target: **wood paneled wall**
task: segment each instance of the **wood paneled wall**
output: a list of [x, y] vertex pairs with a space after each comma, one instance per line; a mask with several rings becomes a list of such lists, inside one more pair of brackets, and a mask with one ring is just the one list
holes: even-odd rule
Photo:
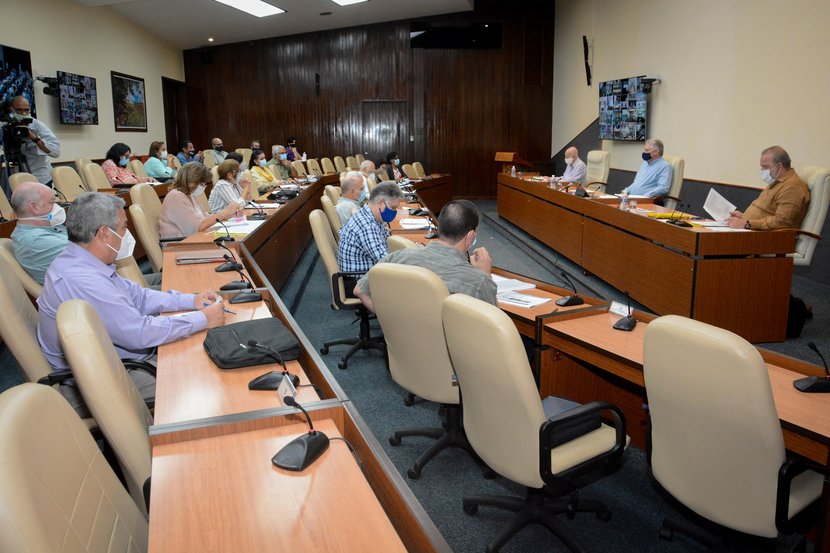
[[[477, 0], [476, 11], [434, 18], [501, 22], [503, 29], [502, 49], [481, 50], [410, 49], [408, 21], [404, 21], [184, 51], [191, 137], [198, 149], [209, 147], [211, 137], [220, 136], [228, 148], [247, 147], [251, 139], [260, 139], [264, 144], [283, 143], [287, 135], [297, 136], [298, 148], [313, 157], [347, 155], [364, 151], [363, 101], [392, 100], [405, 102], [408, 121], [401, 122], [398, 129], [409, 134], [383, 150], [397, 150], [403, 163], [420, 160], [427, 170], [454, 174], [456, 196], [487, 197], [495, 196], [495, 151], [516, 151], [530, 161], [549, 160], [552, 110], [553, 1], [502, 2]], [[316, 91], [315, 76], [320, 74], [319, 96]], [[380, 134], [367, 129], [367, 139]]]

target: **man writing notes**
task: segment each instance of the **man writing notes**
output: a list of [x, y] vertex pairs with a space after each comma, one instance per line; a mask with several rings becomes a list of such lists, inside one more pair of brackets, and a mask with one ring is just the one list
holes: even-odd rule
[[586, 164], [579, 158], [579, 154], [576, 147], [569, 147], [564, 154], [564, 158], [567, 166], [563, 176], [555, 178], [555, 182], [570, 183], [577, 183], [582, 184], [585, 180], [587, 169]]
[[338, 246], [338, 262], [342, 272], [366, 272], [389, 252], [386, 241], [391, 233], [388, 226], [394, 219], [401, 204], [404, 200], [403, 194], [395, 183], [381, 183], [370, 193], [368, 202], [350, 218], [340, 231], [340, 240]]
[[810, 193], [806, 184], [791, 167], [791, 160], [787, 152], [779, 146], [772, 146], [762, 151], [760, 162], [761, 177], [767, 185], [761, 192], [758, 198], [752, 202], [745, 212], [731, 211], [728, 223], [730, 227], [754, 230], [769, 230], [785, 228], [799, 229], [810, 203]]
[[625, 188], [621, 193], [628, 195], [644, 196], [652, 198], [668, 194], [673, 172], [671, 165], [663, 158], [664, 144], [658, 139], [649, 139], [645, 143], [642, 155], [643, 161], [631, 185]]

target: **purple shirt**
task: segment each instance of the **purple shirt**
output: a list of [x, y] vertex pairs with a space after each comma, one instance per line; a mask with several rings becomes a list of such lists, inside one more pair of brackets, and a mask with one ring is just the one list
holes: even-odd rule
[[[156, 346], [188, 336], [207, 327], [207, 317], [200, 311], [193, 311], [195, 295], [176, 292], [160, 292], [145, 288], [118, 275], [113, 265], [106, 265], [82, 247], [70, 241], [63, 253], [54, 259], [47, 272], [42, 293], [37, 301], [39, 308], [38, 338], [40, 346], [53, 369], [57, 370], [69, 368], [61, 346], [56, 324], [56, 313], [59, 305], [64, 301], [79, 299], [89, 302], [98, 313], [111, 338], [117, 352], [122, 359], [141, 359], [153, 354]], [[172, 316], [157, 316], [159, 312], [192, 311], [184, 314]]]

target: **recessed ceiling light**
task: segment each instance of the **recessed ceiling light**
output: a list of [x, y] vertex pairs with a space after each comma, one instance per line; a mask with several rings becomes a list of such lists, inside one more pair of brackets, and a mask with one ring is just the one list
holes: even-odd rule
[[208, 42], [214, 42], [214, 38], [213, 37], [209, 37], [208, 40]]
[[335, 3], [341, 6], [344, 6], [369, 1], [367, 0], [331, 0]]
[[277, 14], [284, 13], [284, 10], [260, 0], [215, 0], [218, 2], [260, 18]]
[[323, 16], [328, 16], [332, 14], [332, 12], [322, 12], [318, 15]]

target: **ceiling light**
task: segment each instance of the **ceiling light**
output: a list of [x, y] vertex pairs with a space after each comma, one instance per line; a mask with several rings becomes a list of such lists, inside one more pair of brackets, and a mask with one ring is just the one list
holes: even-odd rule
[[322, 12], [318, 15], [323, 16], [327, 16], [332, 15], [332, 12], [331, 12], [325, 11], [327, 12]]
[[260, 18], [277, 14], [284, 13], [284, 10], [260, 0], [215, 0], [218, 2]]
[[208, 40], [208, 42], [214, 42], [214, 38], [213, 37], [209, 37]]
[[341, 6], [344, 6], [369, 1], [367, 0], [331, 0], [335, 3]]

